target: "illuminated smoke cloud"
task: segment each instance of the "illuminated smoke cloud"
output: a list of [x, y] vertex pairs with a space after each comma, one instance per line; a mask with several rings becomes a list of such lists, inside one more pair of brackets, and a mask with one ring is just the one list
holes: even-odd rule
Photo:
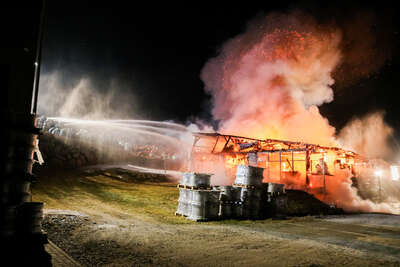
[[392, 149], [389, 144], [388, 139], [393, 135], [393, 129], [384, 122], [383, 118], [384, 112], [376, 112], [365, 116], [362, 118], [357, 118], [348, 123], [340, 132], [338, 138], [342, 146], [350, 150], [352, 150], [365, 156], [372, 158], [384, 158], [392, 155]]
[[[209, 60], [202, 70], [201, 77], [205, 85], [205, 90], [212, 95], [214, 106], [212, 112], [215, 119], [220, 121], [219, 132], [258, 138], [272, 138], [345, 147], [370, 157], [380, 157], [388, 154], [387, 138], [393, 130], [384, 123], [382, 113], [372, 114], [361, 120], [357, 118], [344, 128], [336, 140], [335, 129], [319, 112], [318, 106], [333, 101], [334, 95], [332, 88], [334, 73], [342, 84], [349, 84], [352, 79], [356, 80], [374, 73], [382, 66], [382, 62], [373, 67], [364, 65], [379, 53], [374, 48], [374, 37], [367, 38], [370, 32], [364, 29], [353, 34], [348, 34], [362, 25], [358, 19], [355, 25], [344, 31], [334, 27], [319, 25], [309, 16], [297, 11], [287, 14], [272, 14], [251, 22], [244, 33], [235, 37], [224, 44], [216, 57]], [[352, 174], [348, 171], [339, 171], [327, 181], [327, 195], [315, 195], [328, 203], [334, 203], [348, 211], [365, 211], [396, 212], [390, 202], [377, 204], [361, 198], [351, 183]], [[343, 42], [343, 31], [349, 39]]]
[[339, 31], [331, 28], [318, 26], [313, 20], [301, 13], [297, 12], [288, 15], [282, 14], [273, 14], [250, 23], [246, 32], [228, 41], [222, 48], [218, 56], [208, 61], [202, 70], [201, 77], [205, 84], [205, 88], [212, 95], [214, 103], [213, 113], [214, 119], [221, 120], [220, 131], [226, 133], [249, 136], [260, 138], [276, 138], [332, 145], [334, 141], [335, 130], [325, 118], [321, 116], [317, 107], [322, 104], [333, 101], [333, 92], [331, 86], [334, 82], [331, 74], [340, 61], [341, 57], [339, 46], [341, 36]]

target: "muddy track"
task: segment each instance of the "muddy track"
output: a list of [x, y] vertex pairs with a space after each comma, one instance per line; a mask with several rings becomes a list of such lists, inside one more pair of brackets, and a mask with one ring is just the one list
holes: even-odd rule
[[395, 226], [377, 226], [340, 223], [310, 218], [306, 220], [261, 221], [255, 222], [201, 223], [192, 225], [174, 225], [143, 220], [136, 216], [129, 216], [123, 213], [100, 217], [98, 211], [92, 215], [83, 215], [47, 214], [44, 225], [52, 241], [84, 266], [129, 266], [133, 265], [148, 266], [156, 265], [161, 266], [259, 266], [263, 265], [278, 266], [400, 266], [400, 236], [399, 228]]

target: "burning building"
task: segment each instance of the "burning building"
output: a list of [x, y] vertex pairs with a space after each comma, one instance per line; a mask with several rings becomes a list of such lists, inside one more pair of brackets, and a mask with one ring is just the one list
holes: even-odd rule
[[288, 186], [298, 189], [320, 187], [324, 184], [324, 180], [328, 176], [334, 176], [339, 172], [348, 171], [352, 176], [357, 177], [357, 166], [367, 164], [367, 160], [363, 157], [354, 152], [335, 147], [328, 147], [312, 144], [297, 142], [268, 139], [261, 140], [252, 138], [229, 135], [224, 135], [217, 133], [194, 133], [195, 139], [193, 146], [191, 162], [194, 169], [209, 172], [214, 172], [211, 165], [206, 162], [211, 159], [224, 163], [228, 171], [227, 176], [231, 175], [229, 170], [235, 171], [235, 167], [239, 164], [243, 164], [265, 168], [264, 177], [264, 181], [283, 182]]
[[[330, 204], [337, 204], [338, 185], [345, 184], [356, 188], [360, 186], [359, 178], [363, 175], [363, 183], [379, 183], [383, 173], [389, 175], [390, 167], [387, 163], [369, 159], [351, 151], [336, 147], [330, 147], [300, 142], [287, 141], [272, 139], [259, 139], [215, 133], [195, 133], [190, 162], [190, 169], [197, 172], [213, 173], [217, 182], [224, 184], [232, 183], [235, 178], [236, 169], [238, 165], [246, 165], [263, 168], [263, 182], [285, 184], [286, 189], [302, 190], [310, 193]], [[377, 191], [383, 188], [376, 185]], [[382, 175], [376, 175], [377, 171]]]
[[[287, 141], [272, 139], [259, 139], [215, 133], [194, 133], [194, 139], [189, 162], [189, 172], [183, 174], [181, 183], [178, 187], [180, 191], [179, 203], [176, 214], [185, 216], [192, 220], [204, 220], [226, 218], [254, 219], [283, 214], [300, 214], [289, 207], [287, 202], [294, 202], [305, 207], [301, 213], [315, 212], [315, 208], [320, 212], [327, 213], [338, 212], [337, 208], [343, 208], [348, 211], [357, 210], [372, 211], [377, 210], [394, 213], [393, 207], [385, 207], [387, 200], [388, 184], [396, 182], [398, 178], [398, 167], [389, 165], [383, 161], [369, 159], [354, 152], [337, 147], [331, 147], [299, 142]], [[209, 180], [213, 174], [213, 186]], [[393, 181], [389, 179], [391, 172]]]

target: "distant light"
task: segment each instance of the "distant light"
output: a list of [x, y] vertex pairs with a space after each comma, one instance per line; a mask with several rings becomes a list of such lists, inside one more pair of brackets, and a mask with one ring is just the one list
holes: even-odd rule
[[38, 62], [34, 62], [34, 65], [37, 66], [38, 66]]
[[395, 181], [399, 180], [399, 177], [398, 166], [391, 166], [392, 181], [393, 180], [397, 180]]
[[383, 171], [381, 170], [377, 170], [374, 172], [375, 176], [380, 177], [382, 177]]

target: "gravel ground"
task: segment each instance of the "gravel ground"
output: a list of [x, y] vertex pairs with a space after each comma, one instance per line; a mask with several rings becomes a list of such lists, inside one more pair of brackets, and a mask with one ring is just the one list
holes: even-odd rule
[[[54, 210], [44, 216], [43, 227], [48, 234], [50, 240], [81, 264], [87, 266], [266, 266], [400, 266], [400, 247], [398, 227], [388, 229], [358, 225], [357, 216], [340, 216], [341, 220], [347, 222], [338, 224], [336, 216], [321, 220], [310, 217], [303, 219], [281, 221], [236, 223], [225, 225], [206, 224], [186, 225], [172, 225], [143, 221], [134, 217], [119, 218], [104, 213], [105, 217], [89, 216], [81, 212], [58, 211]], [[373, 217], [375, 222], [382, 222], [386, 219], [378, 215], [362, 215], [366, 217]], [[398, 221], [398, 217], [392, 217], [393, 222]]]
[[96, 255], [89, 254], [84, 251], [82, 251], [82, 247], [78, 241], [77, 243], [74, 237], [74, 232], [77, 228], [81, 231], [85, 229], [89, 231], [93, 223], [87, 216], [55, 214], [47, 214], [44, 218], [42, 225], [43, 229], [47, 232], [48, 238], [63, 250], [67, 252], [70, 256], [79, 262], [86, 265], [95, 265], [99, 262], [96, 259]]
[[[85, 266], [105, 266], [112, 265], [135, 266], [143, 264], [152, 264], [151, 257], [144, 257], [135, 252], [135, 250], [131, 250], [129, 246], [124, 246], [119, 242], [111, 239], [107, 236], [102, 237], [101, 232], [115, 230], [116, 226], [112, 224], [102, 224], [90, 219], [87, 215], [71, 212], [67, 212], [67, 214], [61, 214], [65, 211], [54, 212], [57, 214], [50, 214], [47, 212], [42, 223], [43, 230], [47, 232], [49, 239], [68, 254], [79, 263]], [[117, 258], [122, 258], [125, 264], [115, 264]]]
[[342, 215], [326, 216], [326, 220], [334, 222], [346, 223], [351, 224], [376, 225], [377, 226], [400, 226], [400, 215], [378, 214], [354, 214], [350, 215]]

